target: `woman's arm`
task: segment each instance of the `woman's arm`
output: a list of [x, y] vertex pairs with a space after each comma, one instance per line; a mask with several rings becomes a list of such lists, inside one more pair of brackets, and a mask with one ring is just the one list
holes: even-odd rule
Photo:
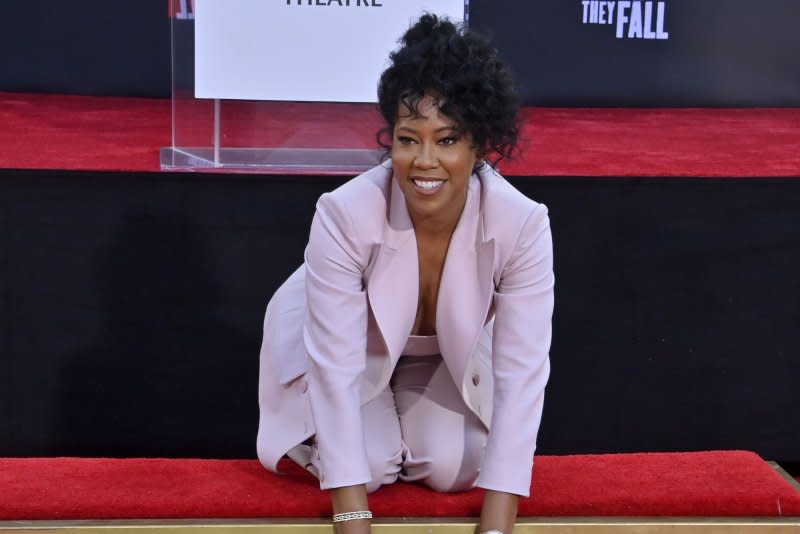
[[485, 453], [477, 485], [485, 489], [525, 496], [529, 495], [534, 452], [542, 411], [545, 386], [549, 376], [549, 354], [554, 294], [552, 243], [546, 206], [539, 204], [530, 212], [505, 265], [494, 296], [495, 314], [492, 345], [493, 397], [492, 419]]
[[[334, 514], [369, 510], [365, 485], [348, 486], [332, 489], [331, 494], [333, 509]], [[370, 520], [364, 519], [358, 519], [335, 523], [334, 524], [336, 534], [366, 534], [370, 532]]]
[[320, 198], [312, 224], [305, 256], [307, 304], [303, 336], [304, 344], [309, 356], [308, 369], [308, 394], [315, 427], [321, 488], [328, 489], [366, 484], [371, 479], [365, 446], [361, 410], [361, 379], [366, 363], [367, 300], [362, 280], [366, 252], [361, 245], [347, 209], [328, 194]]
[[489, 490], [487, 490], [484, 496], [482, 509], [480, 519], [478, 526], [478, 533], [482, 533], [490, 530], [498, 530], [506, 534], [511, 534], [516, 519], [518, 507], [518, 496], [514, 494]]

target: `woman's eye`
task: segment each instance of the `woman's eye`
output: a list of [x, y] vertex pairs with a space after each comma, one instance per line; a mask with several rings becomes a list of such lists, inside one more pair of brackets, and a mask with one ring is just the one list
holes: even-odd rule
[[449, 146], [454, 144], [458, 141], [456, 137], [449, 136], [443, 138], [439, 140], [439, 144], [441, 144], [445, 146]]
[[398, 136], [398, 141], [402, 144], [410, 144], [414, 142], [415, 141], [411, 138], [407, 136]]

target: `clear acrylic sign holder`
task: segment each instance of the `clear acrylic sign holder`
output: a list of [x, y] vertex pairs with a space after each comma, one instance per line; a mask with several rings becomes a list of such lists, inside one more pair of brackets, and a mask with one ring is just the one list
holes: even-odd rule
[[[273, 174], [355, 175], [379, 164], [383, 152], [378, 145], [376, 135], [383, 124], [375, 103], [355, 103], [260, 101], [200, 99], [194, 97], [194, 23], [190, 0], [171, 0], [172, 80], [172, 144], [161, 149], [161, 170]], [[469, 6], [465, 3], [465, 22]]]

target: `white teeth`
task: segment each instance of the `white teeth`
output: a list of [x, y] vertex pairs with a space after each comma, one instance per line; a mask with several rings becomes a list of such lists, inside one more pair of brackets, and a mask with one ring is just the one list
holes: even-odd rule
[[413, 181], [416, 186], [426, 190], [432, 190], [437, 188], [445, 182], [442, 180], [427, 180], [413, 179]]

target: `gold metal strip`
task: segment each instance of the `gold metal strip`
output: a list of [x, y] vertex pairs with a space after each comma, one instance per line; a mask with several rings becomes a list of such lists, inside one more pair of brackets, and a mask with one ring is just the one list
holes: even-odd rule
[[[800, 534], [800, 517], [787, 518], [588, 518], [520, 518], [514, 530], [514, 534]], [[273, 519], [269, 520], [173, 520], [169, 521], [137, 520], [93, 521], [22, 521], [0, 522], [0, 531], [5, 534], [235, 534], [332, 534], [331, 522], [324, 520], [294, 519]], [[381, 519], [373, 522], [373, 533], [378, 534], [474, 534], [475, 519], [414, 518], [410, 519]]]

